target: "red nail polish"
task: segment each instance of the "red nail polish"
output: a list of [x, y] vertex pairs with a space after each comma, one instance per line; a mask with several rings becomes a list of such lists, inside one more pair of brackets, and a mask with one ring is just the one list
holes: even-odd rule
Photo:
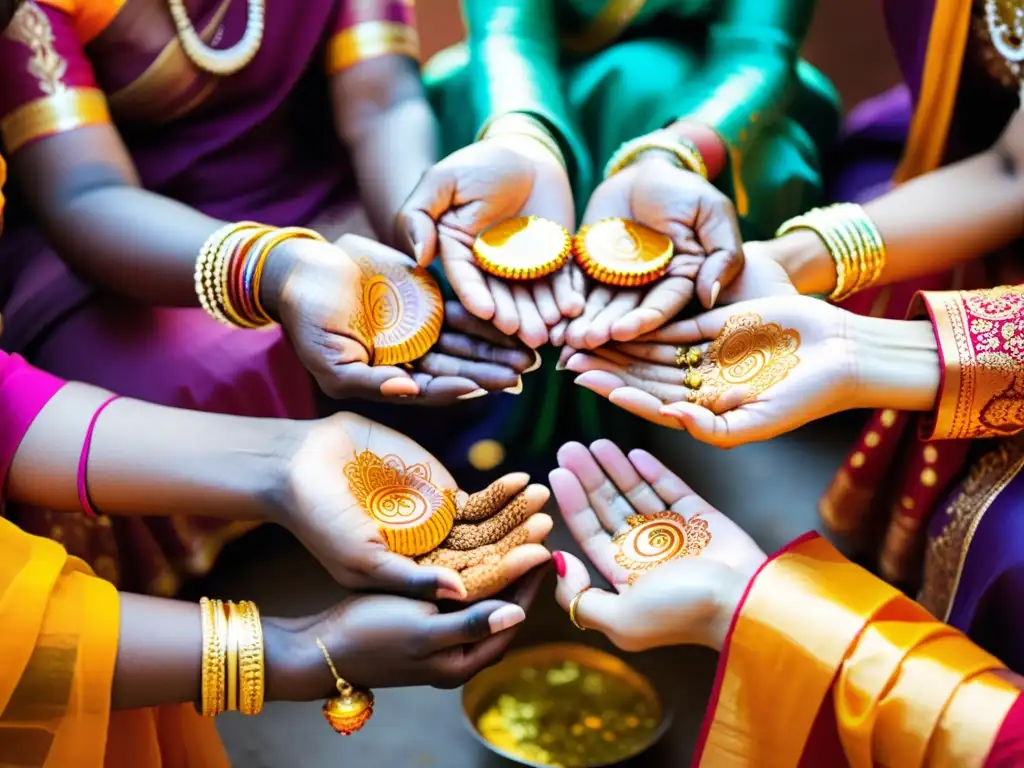
[[555, 562], [556, 572], [559, 577], [564, 577], [566, 570], [566, 564], [563, 552], [557, 551], [552, 554], [552, 560]]

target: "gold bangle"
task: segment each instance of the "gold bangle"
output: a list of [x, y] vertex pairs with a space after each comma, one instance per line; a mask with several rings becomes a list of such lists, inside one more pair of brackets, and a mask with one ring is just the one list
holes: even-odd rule
[[240, 232], [261, 226], [253, 222], [246, 221], [226, 225], [218, 229], [204, 242], [196, 262], [194, 274], [195, 292], [202, 308], [212, 317], [219, 322], [226, 325], [235, 325], [228, 318], [222, 308], [220, 298], [220, 289], [221, 283], [219, 279], [222, 268], [224, 244], [234, 235]]
[[709, 176], [706, 165], [698, 148], [693, 142], [676, 136], [668, 130], [659, 130], [626, 142], [619, 147], [609, 160], [604, 169], [604, 179], [609, 178], [634, 163], [642, 153], [651, 150], [661, 150], [674, 158], [678, 167], [700, 175], [703, 179], [708, 180]]
[[563, 153], [557, 141], [543, 122], [526, 113], [513, 112], [497, 116], [483, 125], [476, 137], [476, 141], [480, 141], [501, 136], [522, 136], [536, 141], [545, 147], [556, 159], [563, 168], [567, 168], [567, 164]]
[[266, 262], [273, 248], [287, 240], [298, 238], [315, 240], [323, 242], [325, 238], [316, 231], [298, 227], [287, 227], [270, 231], [262, 236], [253, 246], [253, 248], [260, 249], [255, 257], [257, 259], [252, 286], [252, 294], [251, 299], [257, 315], [268, 322], [273, 321], [262, 305], [260, 294], [263, 273]]
[[226, 673], [226, 711], [238, 711], [239, 677], [239, 652], [241, 625], [241, 618], [238, 607], [230, 601], [225, 604], [225, 609], [227, 613], [227, 650]]
[[265, 696], [265, 661], [263, 635], [259, 612], [255, 604], [250, 601], [240, 601], [237, 607], [239, 618], [238, 672], [239, 684], [238, 699], [239, 711], [245, 715], [258, 715], [262, 709]]
[[867, 289], [876, 283], [884, 271], [886, 256], [885, 244], [881, 234], [859, 204], [842, 203], [823, 208], [817, 208], [784, 222], [775, 233], [777, 238], [798, 229], [805, 229], [815, 232], [824, 243], [834, 263], [837, 277], [835, 286], [828, 298], [834, 302], [839, 302], [860, 291]]
[[200, 602], [203, 637], [201, 682], [202, 715], [206, 717], [214, 717], [224, 711], [225, 697], [225, 666], [227, 645], [226, 618], [222, 601], [203, 597]]

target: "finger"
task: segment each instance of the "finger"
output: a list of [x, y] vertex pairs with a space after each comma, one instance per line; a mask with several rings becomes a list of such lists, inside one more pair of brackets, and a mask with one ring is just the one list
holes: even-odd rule
[[607, 476], [623, 495], [633, 510], [648, 516], [664, 510], [666, 506], [650, 486], [638, 473], [626, 455], [615, 443], [606, 439], [600, 439], [593, 442], [590, 447], [590, 452]]
[[410, 559], [383, 549], [366, 573], [372, 586], [381, 591], [413, 597], [425, 600], [448, 599], [460, 600], [465, 598], [467, 591], [458, 573], [448, 568], [429, 565], [420, 565]]
[[519, 327], [518, 336], [530, 349], [535, 349], [548, 341], [548, 328], [535, 305], [532, 292], [526, 285], [517, 284], [510, 287], [519, 318]]
[[[445, 364], [472, 363], [485, 364], [493, 368], [500, 368], [505, 376], [512, 375], [513, 382], [533, 364], [535, 359], [533, 352], [527, 349], [510, 349], [493, 345], [489, 342], [459, 333], [446, 333], [442, 333], [437, 343], [433, 348], [433, 353], [439, 353], [446, 358]], [[462, 375], [476, 380], [476, 376], [464, 371]], [[496, 388], [503, 388], [513, 384], [505, 384]]]
[[446, 376], [437, 377], [421, 371], [415, 371], [413, 375], [413, 379], [419, 388], [419, 395], [401, 401], [413, 405], [427, 405], [431, 406], [452, 404], [465, 399], [470, 399], [485, 395], [486, 391], [476, 381], [464, 377]]
[[582, 274], [574, 264], [571, 263], [554, 274], [552, 278], [552, 285], [555, 301], [562, 316], [568, 319], [576, 318], [584, 311], [585, 301]]
[[577, 353], [577, 350], [570, 346], [567, 345], [562, 347], [559, 353], [559, 357], [555, 367], [556, 370], [566, 370], [568, 361]]
[[708, 204], [702, 204], [694, 231], [707, 257], [697, 276], [696, 292], [703, 306], [710, 309], [714, 306], [720, 288], [735, 279], [743, 265], [742, 239], [734, 206], [725, 195], [719, 194]]
[[617, 341], [630, 341], [645, 333], [653, 331], [671, 321], [690, 301], [693, 295], [694, 287], [692, 280], [681, 277], [668, 277], [656, 282], [637, 307], [625, 313], [612, 324], [610, 331], [611, 338]]
[[644, 382], [649, 385], [660, 384], [676, 387], [678, 398], [670, 398], [664, 402], [671, 402], [677, 399], [686, 399], [686, 392], [683, 383], [687, 374], [686, 370], [681, 368], [673, 363], [667, 365], [647, 362], [631, 358], [614, 349], [604, 347], [593, 350], [593, 366], [603, 365], [610, 366], [609, 370], [616, 372], [622, 371], [626, 377], [636, 381]]
[[625, 385], [640, 389], [658, 398], [664, 404], [687, 400], [692, 391], [680, 384], [683, 375], [678, 369], [641, 364], [632, 364], [626, 367], [618, 365], [597, 354], [589, 355], [578, 353], [568, 360], [567, 369], [579, 373], [598, 370], [608, 372], [620, 378]]
[[550, 342], [553, 346], [560, 347], [563, 345], [565, 337], [565, 332], [568, 325], [569, 321], [563, 318], [550, 329], [549, 334], [549, 338]]
[[467, 392], [480, 388], [490, 391], [496, 391], [515, 386], [519, 379], [519, 374], [513, 369], [493, 363], [483, 362], [432, 352], [426, 355], [418, 364], [419, 370], [432, 376], [454, 378], [460, 382], [468, 382], [471, 386]]
[[629, 576], [624, 569], [616, 563], [614, 558], [616, 549], [608, 532], [601, 523], [596, 513], [590, 506], [587, 494], [579, 480], [569, 469], [558, 468], [549, 472], [549, 483], [567, 526], [572, 536], [581, 547], [588, 558], [610, 583], [624, 583]]
[[496, 303], [485, 277], [472, 261], [472, 257], [467, 246], [453, 238], [441, 237], [439, 243], [446, 278], [462, 305], [473, 315], [484, 320], [492, 320], [496, 311]]
[[662, 414], [677, 419], [684, 429], [697, 439], [720, 448], [730, 448], [744, 444], [769, 439], [778, 435], [779, 430], [767, 422], [761, 423], [755, 422], [749, 408], [739, 408], [719, 414], [695, 404], [686, 402], [675, 402], [662, 408]]
[[333, 398], [350, 397], [362, 397], [367, 398], [415, 396], [419, 393], [419, 388], [408, 373], [398, 368], [387, 366], [374, 367], [363, 363], [344, 363], [330, 369], [326, 377], [313, 371], [324, 392]]
[[580, 482], [587, 494], [589, 506], [594, 510], [606, 531], [613, 535], [628, 527], [627, 519], [636, 513], [621, 491], [609, 477], [593, 455], [586, 447], [578, 443], [568, 443], [559, 449], [557, 457], [559, 466], [572, 472]]
[[423, 266], [430, 263], [436, 254], [437, 248], [436, 223], [453, 204], [456, 187], [456, 181], [453, 175], [443, 169], [435, 166], [425, 174], [404, 203], [396, 221], [396, 228], [399, 239], [406, 247], [408, 252]]
[[639, 303], [642, 295], [636, 290], [625, 290], [618, 293], [590, 322], [585, 334], [585, 346], [589, 349], [593, 349], [607, 343], [611, 338], [611, 329], [615, 322], [634, 309]]
[[498, 563], [486, 563], [466, 569], [461, 575], [466, 585], [470, 600], [477, 600], [497, 593], [506, 588], [509, 584], [550, 559], [550, 552], [540, 544], [532, 543], [517, 547], [507, 554]]
[[[611, 394], [615, 390], [626, 386], [625, 382], [619, 377], [612, 373], [605, 371], [595, 370], [593, 371], [588, 371], [577, 376], [574, 380], [575, 384], [590, 390], [603, 397], [608, 398]], [[659, 409], [662, 404], [659, 400]]]
[[455, 524], [449, 534], [440, 546], [449, 549], [467, 551], [482, 546], [498, 542], [540, 510], [550, 497], [550, 492], [544, 485], [534, 484], [521, 492], [495, 514], [487, 519], [479, 522], [468, 522]]
[[450, 301], [445, 302], [444, 310], [445, 314], [444, 320], [447, 327], [464, 335], [488, 342], [493, 345], [514, 350], [523, 350], [524, 346], [519, 340], [510, 337], [498, 330], [493, 323], [470, 314], [459, 301]]
[[608, 348], [632, 358], [674, 367], [682, 349], [679, 345], [643, 342], [627, 342], [613, 345]]
[[430, 655], [452, 646], [477, 642], [522, 622], [526, 617], [525, 611], [518, 605], [498, 600], [485, 600], [454, 612], [430, 614], [424, 617], [421, 631], [424, 636], [424, 655]]
[[570, 323], [566, 331], [566, 343], [578, 349], [584, 348], [587, 330], [591, 321], [613, 300], [613, 294], [607, 287], [598, 286], [593, 288], [586, 300], [586, 304], [581, 314]]
[[548, 327], [554, 326], [562, 319], [562, 315], [555, 300], [550, 279], [536, 280], [532, 287], [533, 299], [541, 318]]
[[639, 475], [650, 485], [661, 500], [673, 511], [686, 516], [694, 511], [694, 507], [710, 508], [681, 478], [670, 470], [660, 461], [647, 451], [640, 449], [635, 449], [629, 453], [629, 458]]
[[685, 428], [679, 419], [662, 413], [664, 406], [663, 402], [655, 396], [634, 387], [621, 387], [611, 392], [608, 396], [609, 401], [618, 407], [632, 414], [655, 424], [669, 428], [681, 430]]
[[574, 617], [578, 626], [584, 629], [592, 629], [603, 633], [614, 632], [619, 596], [601, 589], [591, 587], [590, 577], [584, 564], [576, 557], [566, 552], [560, 552], [564, 572], [557, 579], [555, 598], [560, 607], [568, 613], [574, 599], [579, 596], [575, 606]]
[[464, 504], [459, 509], [456, 516], [457, 520], [463, 522], [471, 522], [483, 520], [489, 518], [495, 514], [526, 487], [529, 482], [529, 474], [519, 472], [505, 475], [492, 483], [485, 489], [469, 496]]
[[518, 312], [512, 292], [504, 282], [490, 276], [486, 281], [495, 302], [495, 312], [492, 319], [495, 326], [503, 333], [509, 336], [513, 336], [518, 332], [520, 324]]
[[741, 313], [743, 304], [737, 304], [700, 314], [695, 317], [671, 323], [652, 332], [641, 335], [636, 341], [649, 342], [660, 342], [676, 344], [691, 344], [714, 339], [721, 331], [729, 317]]

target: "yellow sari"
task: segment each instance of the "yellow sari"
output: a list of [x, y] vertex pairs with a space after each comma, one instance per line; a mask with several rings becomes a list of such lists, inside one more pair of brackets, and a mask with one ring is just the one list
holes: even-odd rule
[[143, 710], [111, 711], [111, 692], [118, 647], [119, 597], [112, 584], [96, 577], [85, 563], [70, 556], [55, 541], [26, 534], [7, 520], [0, 519], [0, 672], [0, 765], [21, 768], [215, 768], [229, 765], [212, 720], [203, 719], [190, 704]]

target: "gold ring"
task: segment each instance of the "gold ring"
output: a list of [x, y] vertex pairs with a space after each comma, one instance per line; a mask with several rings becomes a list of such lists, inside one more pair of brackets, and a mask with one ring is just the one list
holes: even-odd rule
[[586, 631], [586, 629], [579, 624], [576, 617], [577, 609], [580, 598], [593, 587], [588, 586], [579, 591], [572, 599], [569, 606], [569, 617], [574, 626], [581, 631]]

